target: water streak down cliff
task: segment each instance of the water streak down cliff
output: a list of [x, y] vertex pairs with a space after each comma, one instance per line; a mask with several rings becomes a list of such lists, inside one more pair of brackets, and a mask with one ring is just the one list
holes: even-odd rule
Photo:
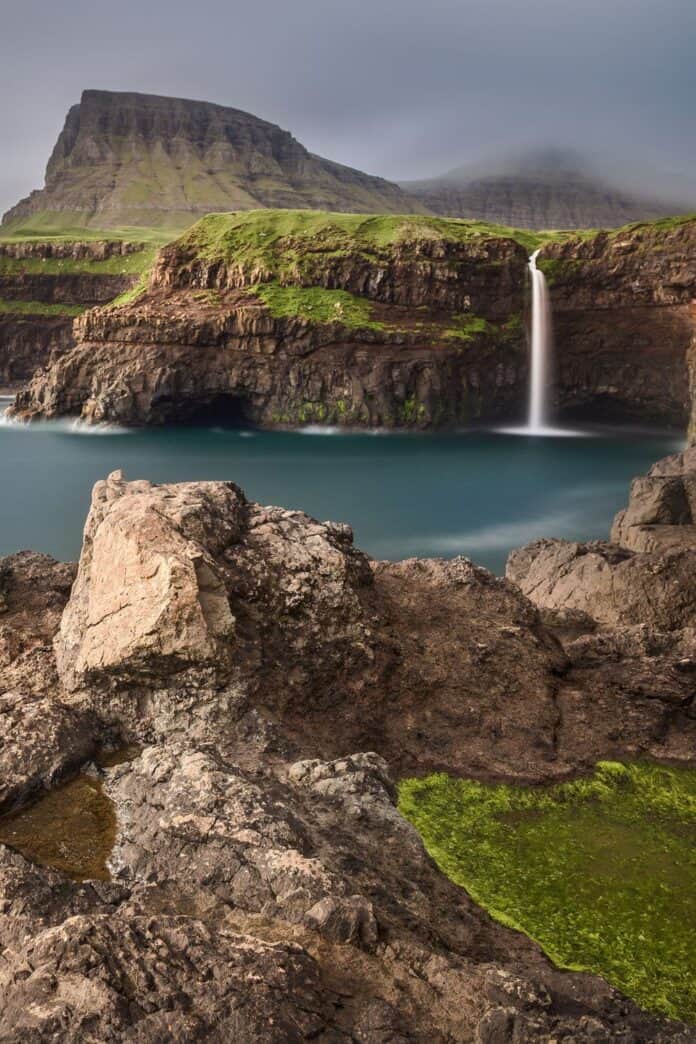
[[548, 427], [548, 380], [549, 356], [552, 349], [551, 313], [545, 277], [542, 271], [537, 268], [538, 250], [531, 255], [529, 265], [532, 288], [531, 345], [531, 363], [528, 426], [531, 431], [542, 433]]

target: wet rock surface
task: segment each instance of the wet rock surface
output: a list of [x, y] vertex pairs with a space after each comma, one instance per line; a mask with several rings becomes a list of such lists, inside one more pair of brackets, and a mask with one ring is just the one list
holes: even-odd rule
[[688, 733], [691, 647], [687, 629], [662, 633], [645, 623], [640, 643], [583, 615], [541, 614], [518, 589], [463, 560], [374, 563], [353, 547], [349, 528], [250, 502], [229, 482], [152, 486], [115, 474], [95, 488], [79, 570], [30, 553], [3, 560], [0, 574], [7, 642], [0, 666], [0, 698], [10, 708], [2, 726], [3, 787], [15, 804], [96, 758], [97, 747], [133, 743], [132, 760], [104, 759], [92, 769], [117, 812], [117, 834], [108, 862], [111, 881], [74, 882], [0, 844], [0, 1041], [302, 1040], [379, 1042], [694, 1041], [695, 1031], [647, 1015], [596, 977], [556, 970], [530, 940], [497, 924], [439, 872], [396, 807], [394, 781], [401, 773], [439, 768], [510, 780], [548, 781], [583, 769], [599, 757], [633, 753], [693, 760], [693, 732]]

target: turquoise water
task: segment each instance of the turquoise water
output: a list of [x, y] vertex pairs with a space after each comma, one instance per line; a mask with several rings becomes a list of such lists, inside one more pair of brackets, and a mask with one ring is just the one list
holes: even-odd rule
[[345, 521], [354, 527], [356, 543], [375, 557], [394, 559], [413, 556], [451, 556], [463, 554], [501, 574], [509, 550], [537, 537], [607, 538], [613, 514], [625, 504], [630, 479], [660, 457], [682, 448], [682, 439], [664, 434], [618, 432], [583, 438], [533, 438], [482, 432], [451, 434], [352, 434], [176, 429], [85, 435], [60, 426], [43, 425], [34, 427], [0, 426], [0, 556], [27, 547], [65, 559], [77, 558], [92, 483], [119, 467], [127, 477], [162, 481], [226, 479], [236, 482], [256, 501], [302, 509], [318, 518]]

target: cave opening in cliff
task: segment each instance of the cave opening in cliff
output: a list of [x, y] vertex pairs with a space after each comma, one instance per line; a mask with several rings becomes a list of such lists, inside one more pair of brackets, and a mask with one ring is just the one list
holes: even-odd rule
[[189, 427], [236, 429], [252, 427], [248, 404], [243, 397], [228, 393], [218, 393], [209, 396], [181, 399], [174, 397], [159, 400], [153, 404], [158, 411], [163, 422]]

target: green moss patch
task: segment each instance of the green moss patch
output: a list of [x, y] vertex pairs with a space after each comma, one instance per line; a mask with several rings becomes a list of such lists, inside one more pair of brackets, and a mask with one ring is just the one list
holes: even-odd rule
[[65, 304], [6, 299], [0, 299], [0, 314], [39, 317], [75, 317], [86, 311], [86, 307]]
[[281, 286], [277, 284], [266, 284], [253, 288], [253, 294], [261, 300], [274, 318], [287, 318], [298, 317], [321, 323], [337, 322], [348, 328], [381, 330], [385, 325], [372, 319], [372, 305], [368, 300], [342, 290], [329, 290], [316, 287], [306, 288]]
[[591, 778], [547, 787], [490, 785], [440, 774], [401, 782], [400, 809], [419, 831], [429, 852], [444, 873], [467, 891], [498, 920], [533, 937], [559, 966], [598, 973], [645, 1008], [688, 1021], [696, 1021], [696, 772], [636, 763], [601, 762]]
[[445, 337], [467, 342], [471, 341], [478, 337], [490, 332], [493, 328], [489, 322], [481, 317], [466, 315], [453, 315], [454, 324], [445, 331]]

